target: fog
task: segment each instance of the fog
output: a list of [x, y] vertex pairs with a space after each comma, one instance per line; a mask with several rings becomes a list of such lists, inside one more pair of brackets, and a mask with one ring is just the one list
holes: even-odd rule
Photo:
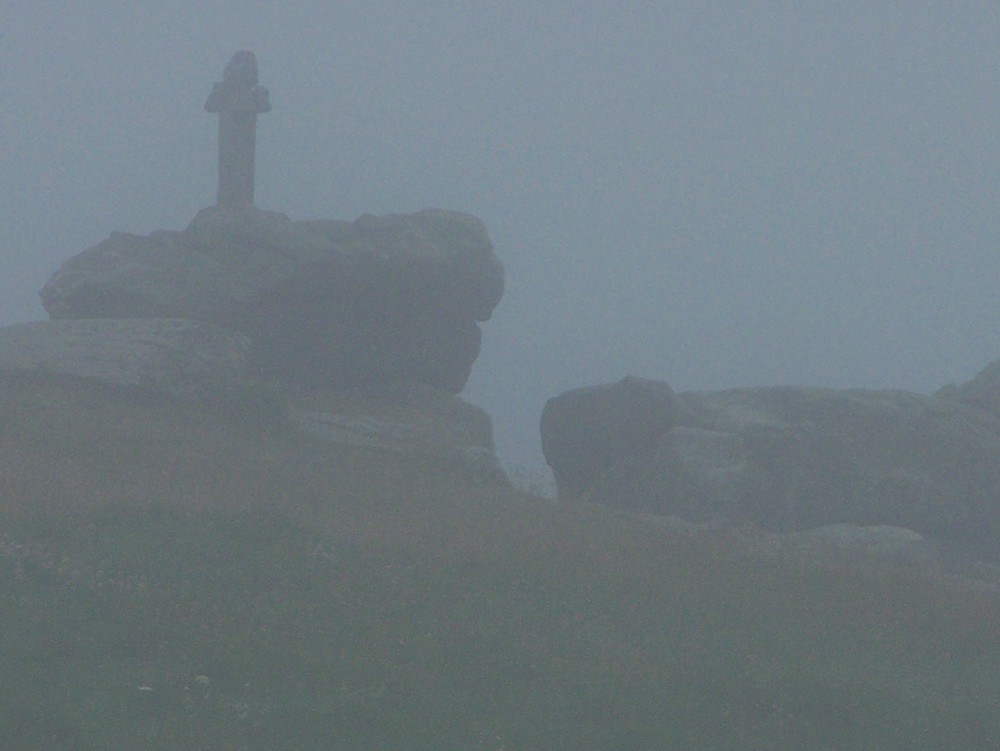
[[204, 100], [235, 50], [254, 50], [274, 109], [258, 120], [256, 205], [300, 219], [414, 211], [430, 206], [467, 211], [484, 220], [507, 273], [507, 294], [484, 327], [483, 350], [463, 397], [491, 413], [504, 465], [542, 467], [537, 422], [544, 400], [571, 387], [638, 375], [665, 380], [678, 390], [776, 384], [905, 388], [925, 392], [970, 377], [1000, 355], [997, 194], [1000, 159], [1000, 7], [995, 2], [810, 4], [775, 1], [639, 3], [288, 2], [102, 2], [74, 4], [8, 0], [0, 10], [0, 148], [0, 325], [46, 318], [36, 293], [62, 262], [117, 230], [139, 233], [182, 228], [216, 197], [216, 118], [203, 111]]

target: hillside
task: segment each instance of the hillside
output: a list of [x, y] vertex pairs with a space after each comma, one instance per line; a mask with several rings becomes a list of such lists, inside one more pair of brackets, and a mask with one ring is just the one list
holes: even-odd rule
[[1000, 733], [1000, 604], [994, 589], [957, 581], [933, 568], [830, 557], [810, 558], [750, 544], [738, 534], [675, 530], [592, 505], [559, 505], [491, 480], [446, 450], [398, 452], [377, 446], [334, 446], [290, 428], [287, 404], [267, 390], [180, 398], [59, 376], [0, 372], [0, 734], [8, 749], [288, 749], [790, 749], [987, 749]]

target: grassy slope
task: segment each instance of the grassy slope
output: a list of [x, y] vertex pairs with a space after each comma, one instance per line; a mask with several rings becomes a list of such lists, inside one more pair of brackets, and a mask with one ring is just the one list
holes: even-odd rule
[[988, 749], [1000, 734], [1000, 607], [995, 597], [958, 588], [903, 569], [767, 560], [718, 539], [696, 539], [590, 507], [568, 508], [482, 485], [436, 455], [394, 460], [364, 451], [337, 451], [290, 436], [259, 410], [234, 405], [180, 404], [67, 381], [0, 376], [0, 736], [10, 749], [603, 749]]

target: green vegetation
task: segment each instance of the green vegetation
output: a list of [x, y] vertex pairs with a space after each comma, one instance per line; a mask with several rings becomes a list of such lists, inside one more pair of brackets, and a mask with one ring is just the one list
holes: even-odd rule
[[649, 751], [670, 750], [987, 749], [1000, 737], [1000, 609], [997, 597], [903, 568], [763, 557], [720, 538], [685, 535], [592, 507], [566, 507], [503, 488], [490, 488], [441, 458], [342, 450], [296, 438], [274, 419], [50, 379], [5, 376], [0, 383], [0, 733], [10, 750], [145, 749], [316, 749]]

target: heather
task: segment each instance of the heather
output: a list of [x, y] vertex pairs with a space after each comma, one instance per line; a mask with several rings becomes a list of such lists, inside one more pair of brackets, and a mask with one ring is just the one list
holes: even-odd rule
[[184, 400], [58, 378], [3, 374], [0, 389], [0, 735], [11, 749], [682, 749], [987, 748], [1000, 729], [1000, 606], [993, 590], [912, 565], [765, 553], [738, 532], [701, 533], [665, 528], [597, 506], [558, 504], [519, 489], [486, 484], [447, 454], [339, 448], [310, 440], [284, 427], [280, 405], [266, 398], [233, 400], [207, 394]]

